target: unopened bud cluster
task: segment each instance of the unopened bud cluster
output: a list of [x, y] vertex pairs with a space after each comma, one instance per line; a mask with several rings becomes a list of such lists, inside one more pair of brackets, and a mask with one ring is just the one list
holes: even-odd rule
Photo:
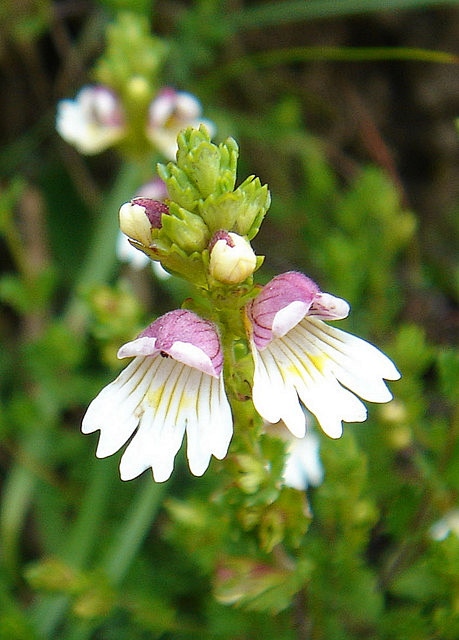
[[122, 206], [120, 212], [120, 226], [133, 245], [155, 260], [159, 260], [167, 270], [207, 289], [220, 285], [237, 285], [249, 279], [262, 262], [262, 257], [257, 258], [249, 243], [256, 234], [270, 203], [270, 195], [266, 186], [262, 186], [258, 178], [251, 176], [235, 188], [238, 147], [231, 137], [220, 145], [213, 144], [205, 124], [198, 129], [188, 128], [178, 135], [177, 162], [158, 166], [158, 172], [166, 186], [169, 196], [163, 204], [146, 198], [137, 198]]

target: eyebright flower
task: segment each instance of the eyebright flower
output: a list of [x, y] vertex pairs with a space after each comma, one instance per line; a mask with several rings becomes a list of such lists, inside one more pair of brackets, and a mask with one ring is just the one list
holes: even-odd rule
[[209, 245], [210, 255], [209, 271], [212, 277], [217, 281], [228, 284], [237, 284], [242, 282], [248, 278], [254, 271], [256, 267], [256, 257], [248, 241], [238, 234], [221, 230], [216, 232]]
[[135, 356], [133, 360], [116, 380], [103, 389], [90, 405], [83, 419], [82, 428], [83, 434], [101, 430], [96, 455], [101, 458], [110, 456], [130, 440], [121, 460], [120, 471], [122, 480], [131, 480], [151, 466], [155, 482], [166, 481], [172, 473], [175, 455], [180, 448], [185, 431], [187, 435], [187, 455], [191, 472], [197, 476], [203, 475], [208, 466], [212, 455], [221, 460], [226, 455], [232, 435], [232, 416], [224, 387], [222, 370], [223, 358], [219, 337], [213, 324], [186, 310], [177, 310], [165, 314], [150, 325], [134, 340], [122, 346], [117, 354], [119, 358]]
[[305, 433], [305, 418], [299, 399], [316, 417], [324, 432], [334, 439], [342, 435], [342, 422], [363, 422], [367, 416], [366, 407], [354, 394], [368, 401], [381, 403], [390, 401], [392, 396], [383, 379], [397, 380], [400, 375], [391, 360], [369, 343], [329, 325], [322, 321], [342, 319], [350, 313], [348, 303], [327, 293], [322, 293], [314, 282], [301, 273], [288, 272], [273, 278], [246, 307], [250, 342], [255, 365], [253, 391], [253, 400], [256, 409], [266, 421], [276, 424], [281, 418], [294, 436], [303, 437]]
[[177, 136], [180, 131], [188, 127], [199, 128], [199, 124], [204, 124], [211, 136], [215, 133], [215, 127], [213, 123], [201, 117], [202, 110], [201, 105], [197, 98], [186, 92], [178, 92], [169, 86], [159, 92], [157, 96], [151, 103], [149, 109], [149, 118], [147, 130], [147, 136], [156, 148], [169, 160], [174, 160], [177, 149]]
[[92, 155], [103, 151], [120, 140], [125, 134], [125, 121], [123, 111], [120, 102], [114, 93], [107, 87], [100, 85], [82, 87], [74, 100], [67, 99], [59, 101], [56, 123], [56, 128], [61, 137], [76, 148], [81, 154]]

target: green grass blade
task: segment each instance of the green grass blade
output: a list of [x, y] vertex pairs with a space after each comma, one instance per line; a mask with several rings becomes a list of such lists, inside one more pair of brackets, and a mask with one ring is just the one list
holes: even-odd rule
[[225, 18], [230, 29], [238, 30], [263, 27], [315, 19], [339, 17], [358, 14], [365, 14], [378, 11], [394, 11], [412, 9], [422, 9], [440, 6], [454, 6], [458, 4], [458, 0], [386, 0], [382, 1], [378, 0], [287, 0], [283, 2], [273, 2], [253, 7], [247, 8], [229, 15]]

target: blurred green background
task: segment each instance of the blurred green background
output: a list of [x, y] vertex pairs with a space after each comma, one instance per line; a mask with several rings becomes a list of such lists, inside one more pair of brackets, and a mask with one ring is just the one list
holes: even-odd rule
[[[3, 345], [0, 351], [0, 640], [129, 640], [194, 638], [308, 640], [456, 640], [459, 636], [459, 431], [457, 397], [459, 366], [457, 347], [459, 270], [457, 260], [458, 221], [459, 3], [411, 0], [181, 1], [4, 0], [0, 9], [0, 262], [0, 325]], [[350, 301], [353, 312], [343, 326], [378, 345], [394, 360], [404, 377], [392, 386], [394, 402], [371, 408], [367, 423], [346, 426], [342, 440], [332, 441], [320, 434], [325, 483], [307, 492], [312, 518], [294, 560], [285, 559], [283, 572], [274, 568], [273, 553], [260, 551], [251, 527], [236, 532], [223, 504], [213, 499], [221, 464], [214, 461], [204, 478], [191, 477], [181, 458], [169, 483], [156, 486], [148, 474], [126, 484], [119, 481], [118, 458], [94, 459], [95, 437], [80, 435], [81, 416], [96, 393], [117, 374], [116, 349], [154, 316], [179, 306], [189, 289], [179, 281], [155, 279], [149, 269], [136, 273], [116, 260], [114, 240], [118, 207], [147, 179], [154, 176], [154, 161], [142, 167], [112, 151], [85, 158], [58, 137], [54, 127], [57, 102], [93, 80], [92, 67], [105, 50], [107, 26], [127, 10], [167, 43], [170, 51], [160, 75], [161, 83], [194, 93], [202, 102], [205, 116], [217, 123], [217, 141], [233, 135], [240, 147], [239, 178], [255, 173], [271, 188], [272, 206], [254, 246], [266, 258], [262, 279], [290, 269], [302, 270], [324, 289]]]

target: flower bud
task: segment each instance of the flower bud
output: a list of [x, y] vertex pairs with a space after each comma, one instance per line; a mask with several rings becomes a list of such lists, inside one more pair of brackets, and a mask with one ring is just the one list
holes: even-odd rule
[[256, 257], [248, 241], [244, 238], [234, 233], [223, 231], [218, 231], [214, 235], [209, 246], [210, 252], [210, 263], [209, 268], [211, 276], [216, 280], [226, 284], [237, 284], [242, 282], [252, 274], [256, 267]]
[[152, 240], [151, 229], [160, 229], [162, 226], [162, 215], [170, 213], [168, 206], [161, 202], [148, 198], [138, 197], [122, 205], [119, 212], [119, 218], [121, 231], [130, 238], [146, 246], [150, 245]]

